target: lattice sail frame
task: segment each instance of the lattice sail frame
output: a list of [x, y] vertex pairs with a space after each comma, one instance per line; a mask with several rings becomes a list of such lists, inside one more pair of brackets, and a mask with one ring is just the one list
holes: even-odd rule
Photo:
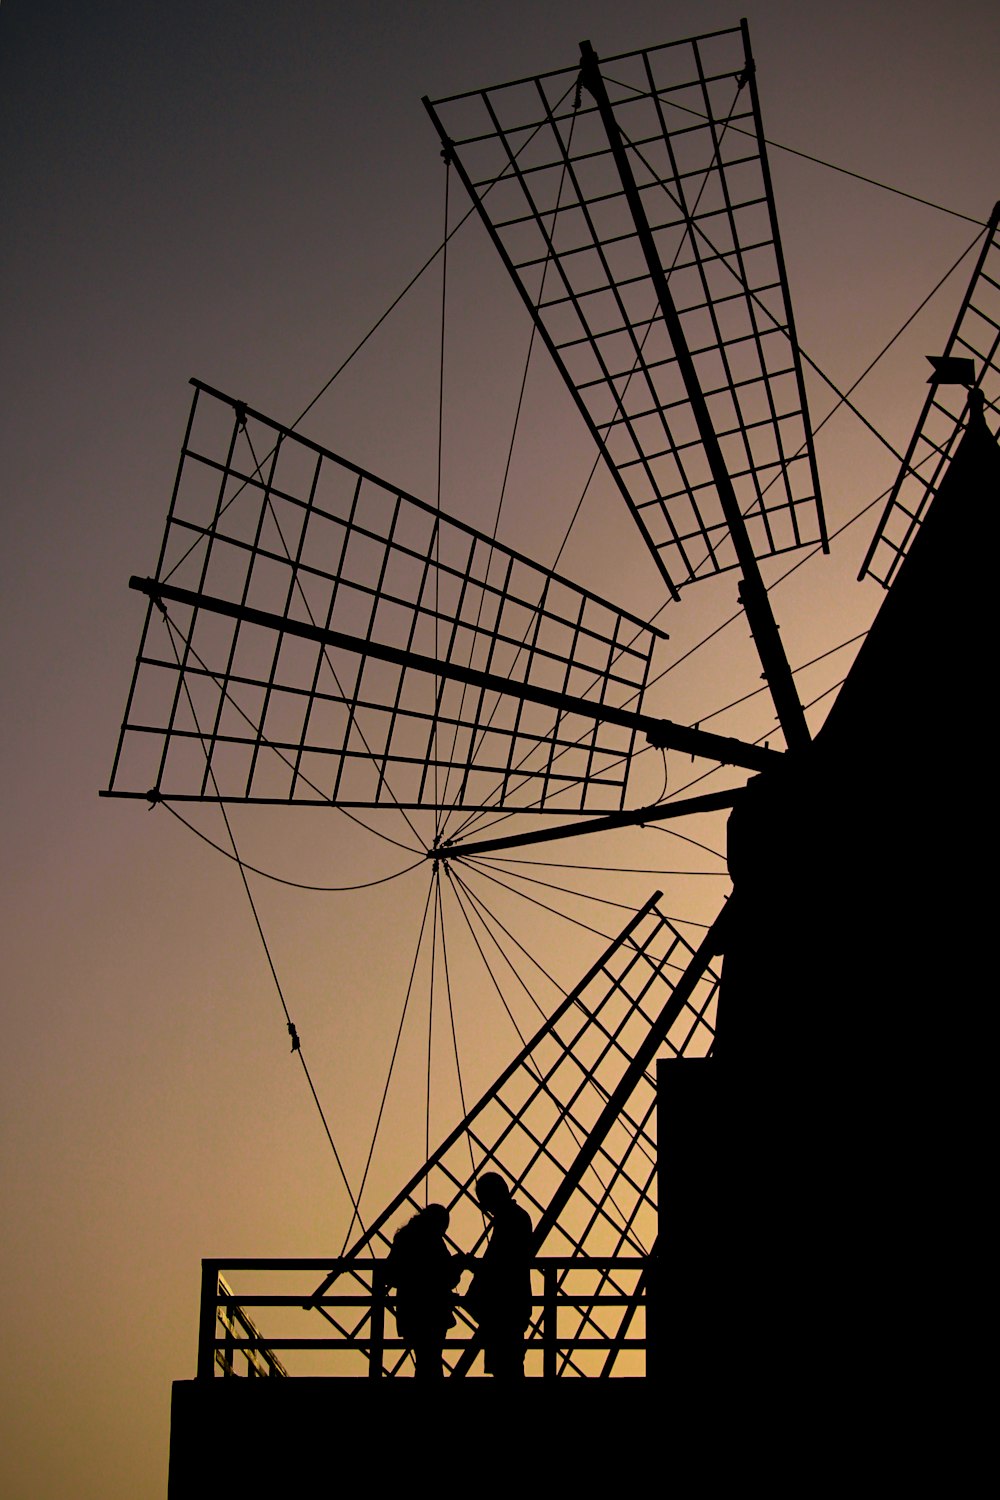
[[[569, 69], [426, 103], [474, 201], [671, 589], [738, 565], [729, 530], [600, 111], [580, 86], [579, 69]], [[774, 206], [746, 26], [601, 61], [601, 73], [735, 494], [758, 558], [827, 540], [807, 402]]]
[[[450, 1245], [457, 1254], [482, 1254], [488, 1229], [471, 1193], [481, 1171], [498, 1168], [511, 1183], [517, 1201], [530, 1212], [539, 1240], [537, 1253], [574, 1258], [632, 1256], [640, 1263], [625, 1272], [570, 1267], [559, 1273], [563, 1301], [559, 1374], [570, 1376], [609, 1374], [629, 1339], [644, 1328], [643, 1266], [655, 1241], [657, 1229], [656, 1177], [655, 1056], [702, 1057], [711, 1054], [718, 983], [704, 948], [694, 951], [658, 908], [658, 891], [635, 915], [592, 968], [424, 1166], [352, 1246], [344, 1259], [387, 1252], [396, 1227], [428, 1201], [442, 1201], [451, 1212]], [[461, 1374], [471, 1365], [470, 1350], [446, 1352], [448, 1370]], [[400, 1353], [385, 1373], [406, 1374], [409, 1357]], [[476, 1329], [460, 1310], [458, 1336], [467, 1339]], [[621, 1106], [610, 1122], [601, 1116], [617, 1092]], [[593, 1145], [598, 1137], [592, 1162], [580, 1170], [581, 1151]], [[529, 1355], [539, 1333], [540, 1313], [528, 1334]], [[364, 1337], [360, 1324], [350, 1334]]]
[[[858, 576], [870, 575], [888, 588], [907, 552], [964, 433], [968, 418], [968, 391], [961, 385], [931, 384], [901, 468]], [[994, 206], [983, 245], [955, 323], [943, 353], [945, 357], [972, 358], [975, 374], [972, 389], [980, 392], [993, 417], [1000, 416], [1000, 204]]]
[[[386, 646], [603, 704], [640, 710], [654, 643], [662, 632], [217, 391], [193, 381], [196, 389], [155, 581], [265, 615], [270, 625], [232, 618], [196, 601], [149, 608], [110, 783], [111, 795], [154, 796], [171, 801], [226, 801], [479, 810], [487, 806], [550, 813], [600, 813], [622, 809], [636, 732], [371, 657], [366, 647]], [[298, 623], [357, 639], [358, 649], [318, 643], [289, 633]]]

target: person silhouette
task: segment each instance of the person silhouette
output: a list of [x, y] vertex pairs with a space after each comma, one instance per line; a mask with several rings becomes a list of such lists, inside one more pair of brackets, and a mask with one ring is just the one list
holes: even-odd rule
[[462, 1272], [444, 1239], [450, 1222], [448, 1210], [441, 1204], [433, 1203], [421, 1210], [396, 1230], [386, 1263], [387, 1285], [396, 1287], [395, 1312], [397, 1331], [415, 1359], [415, 1379], [434, 1380], [443, 1378], [442, 1362], [443, 1348], [448, 1329], [455, 1324], [453, 1292]]
[[476, 1319], [481, 1330], [486, 1372], [498, 1379], [515, 1379], [524, 1377], [524, 1332], [530, 1320], [532, 1300], [530, 1273], [532, 1249], [532, 1224], [528, 1213], [513, 1201], [507, 1184], [497, 1172], [486, 1172], [477, 1179], [475, 1194], [479, 1204], [492, 1221], [490, 1237], [465, 1302], [466, 1307]]

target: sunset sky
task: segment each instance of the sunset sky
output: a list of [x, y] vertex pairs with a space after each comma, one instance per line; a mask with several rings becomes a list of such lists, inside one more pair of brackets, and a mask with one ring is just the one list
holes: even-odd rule
[[[718, 3], [573, 0], [342, 4], [332, 0], [214, 0], [214, 4], [6, 0], [2, 8], [4, 426], [4, 1048], [0, 1056], [5, 1298], [0, 1492], [14, 1500], [150, 1500], [165, 1494], [170, 1381], [193, 1376], [201, 1256], [336, 1255], [348, 1224], [347, 1199], [298, 1066], [236, 869], [160, 808], [97, 797], [107, 782], [144, 612], [127, 579], [154, 569], [194, 375], [291, 424], [439, 244], [445, 215], [439, 142], [419, 100], [574, 64], [583, 37], [605, 55], [737, 24], [741, 9]], [[928, 201], [922, 204], [774, 149], [770, 161], [801, 345], [841, 389], [853, 381], [972, 241], [998, 196], [1000, 12], [993, 0], [965, 4], [746, 2], [767, 136]], [[339, 1150], [354, 1180], [364, 1163], [427, 891], [429, 866], [367, 891], [315, 894], [255, 885], [274, 960]], [[527, 319], [481, 231], [471, 223], [451, 244], [441, 504], [483, 527], [496, 500], [528, 337]], [[302, 432], [420, 497], [435, 498], [441, 282], [433, 268], [306, 417]], [[501, 537], [541, 562], [552, 562], [593, 462], [588, 435], [541, 360], [533, 368]], [[336, 887], [380, 879], [413, 859], [331, 811], [240, 809], [233, 823], [246, 861], [302, 882]], [[787, 652], [798, 666], [867, 628], [881, 590], [854, 580], [879, 507], [773, 594]], [[728, 888], [720, 857], [651, 830], [556, 857], [657, 873], [573, 876], [590, 893], [634, 907], [659, 885], [678, 921], [709, 922]], [[560, 571], [641, 615], [656, 612], [664, 596], [623, 507], [598, 480], [560, 560]], [[968, 259], [853, 399], [897, 450], [905, 446], [926, 388], [925, 355], [942, 349], [971, 269]], [[832, 532], [892, 483], [898, 463], [844, 411], [816, 444]], [[650, 708], [674, 719], [701, 720], [760, 684], [740, 623], [664, 684]], [[374, 1214], [424, 1156], [418, 1023], [408, 1037], [365, 1204]], [[457, 967], [470, 1092], [478, 1093], [513, 1055], [515, 1037], [464, 959]], [[663, 615], [665, 667], [735, 610], [731, 575], [693, 590]], [[566, 987], [589, 965], [601, 940], [533, 913], [522, 930]], [[754, 739], [772, 722], [760, 697], [707, 726]], [[814, 699], [843, 675], [850, 652], [803, 676], [802, 697]], [[431, 1138], [456, 1122], [455, 1088], [443, 1071]], [[630, 802], [658, 796], [663, 763], [645, 757]], [[723, 818], [688, 831], [722, 851]], [[834, 399], [810, 376], [814, 424]], [[190, 815], [217, 842], [225, 833], [211, 809]], [[596, 925], [616, 932], [625, 912], [608, 906]], [[400, 824], [367, 817], [392, 837]]]

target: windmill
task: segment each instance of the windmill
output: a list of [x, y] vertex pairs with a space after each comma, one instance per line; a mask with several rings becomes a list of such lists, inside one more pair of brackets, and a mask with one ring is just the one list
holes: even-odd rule
[[[197, 384], [156, 574], [132, 582], [150, 601], [109, 792], [161, 802], [305, 804], [409, 812], [517, 815], [516, 831], [453, 832], [441, 821], [425, 847], [429, 865], [447, 871], [500, 851], [737, 806], [739, 788], [639, 806], [629, 802], [628, 771], [642, 743], [758, 777], [737, 818], [733, 902], [698, 944], [687, 942], [652, 898], [639, 910], [424, 1167], [348, 1249], [348, 1260], [385, 1241], [395, 1216], [433, 1181], [460, 1212], [485, 1160], [502, 1164], [534, 1210], [538, 1247], [584, 1261], [624, 1249], [647, 1256], [655, 1236], [652, 1060], [662, 1052], [705, 1056], [714, 1049], [720, 956], [725, 955], [723, 1007], [737, 1017], [724, 1049], [753, 1061], [803, 1045], [789, 1016], [766, 1045], [748, 994], [763, 976], [789, 1003], [797, 982], [775, 983], [775, 953], [798, 974], [831, 923], [807, 923], [808, 910], [826, 912], [830, 890], [802, 901], [797, 866], [767, 848], [771, 828], [795, 835], [803, 797], [826, 803], [834, 751], [815, 750], [761, 573], [762, 559], [828, 544], [803, 376], [773, 202], [746, 26], [604, 61], [585, 43], [578, 63], [563, 71], [428, 104], [450, 170], [457, 172], [577, 407], [661, 578], [664, 603], [692, 585], [733, 571], [785, 746], [751, 744], [672, 721], [646, 708], [658, 628], [211, 388]], [[544, 1356], [547, 1373], [611, 1373], [643, 1315], [644, 1271], [604, 1266], [572, 1303], [576, 1321]], [[899, 559], [926, 524], [924, 493], [945, 483], [923, 463], [919, 443], [946, 459], [962, 422], [983, 448], [980, 423], [959, 404], [944, 438], [929, 426], [950, 409], [937, 386], [879, 536]], [[995, 215], [952, 343], [975, 351], [971, 384], [996, 401]], [[845, 805], [870, 822], [872, 802], [859, 803], [864, 772], [853, 768]], [[453, 1353], [453, 1373], [464, 1374], [476, 1355], [474, 1336]], [[758, 860], [748, 881], [735, 868]]]

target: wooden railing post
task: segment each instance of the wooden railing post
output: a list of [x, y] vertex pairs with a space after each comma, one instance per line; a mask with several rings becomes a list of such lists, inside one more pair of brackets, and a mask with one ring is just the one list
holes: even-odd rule
[[214, 1376], [215, 1331], [219, 1273], [219, 1262], [212, 1260], [203, 1259], [200, 1304], [197, 1367], [197, 1380], [211, 1380]]
[[368, 1375], [372, 1379], [381, 1379], [383, 1371], [385, 1307], [388, 1287], [384, 1272], [376, 1267], [372, 1273], [371, 1334]]
[[543, 1280], [543, 1303], [542, 1326], [543, 1358], [543, 1379], [556, 1379], [557, 1361], [557, 1333], [558, 1321], [557, 1298], [557, 1284], [558, 1270], [556, 1266], [545, 1263], [542, 1268]]

